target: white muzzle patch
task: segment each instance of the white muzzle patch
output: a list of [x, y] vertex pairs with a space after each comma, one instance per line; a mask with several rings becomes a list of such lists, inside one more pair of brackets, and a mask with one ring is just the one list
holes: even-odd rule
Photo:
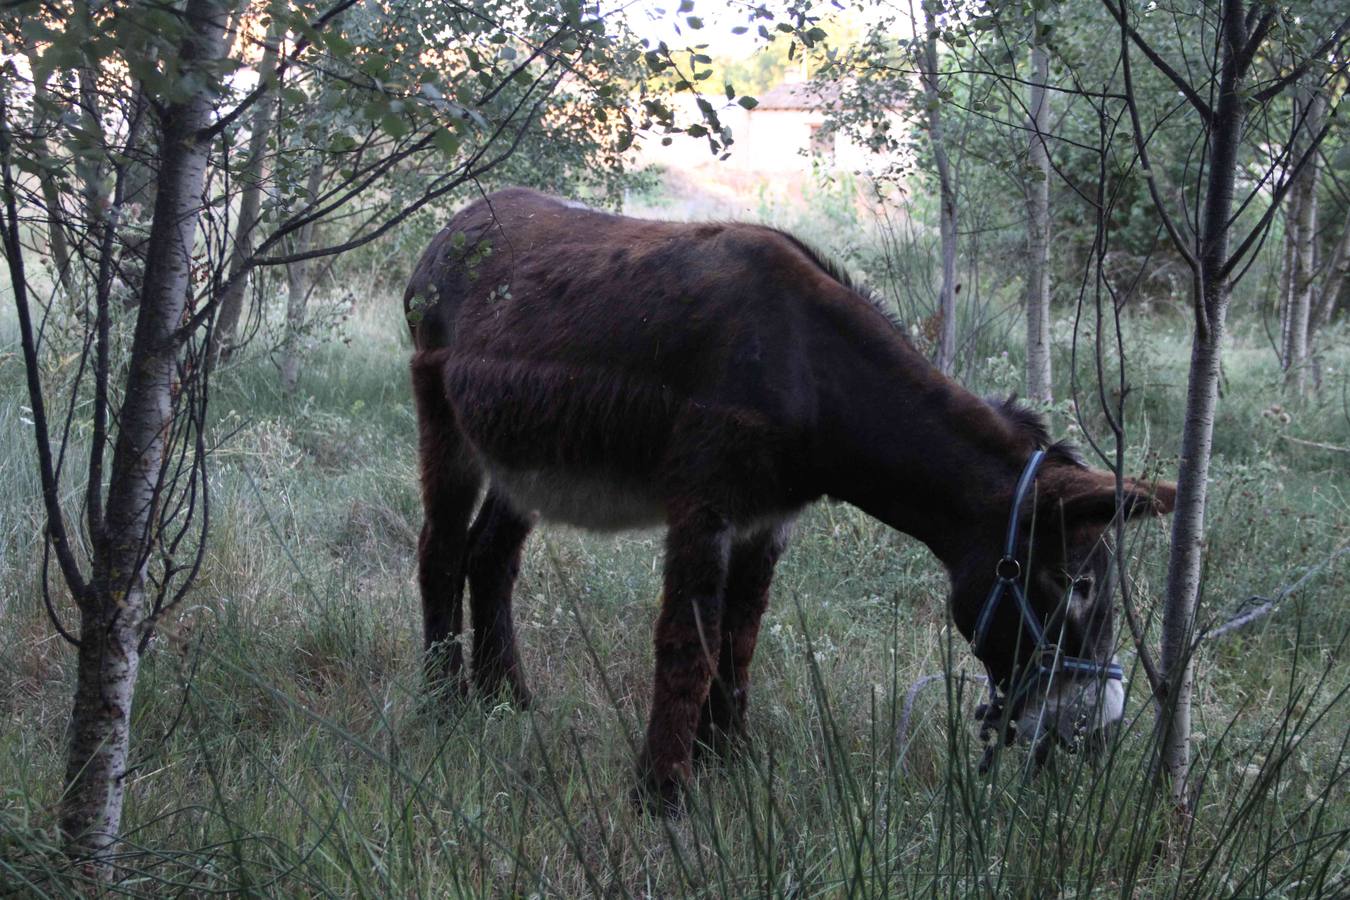
[[1075, 745], [1082, 736], [1105, 728], [1123, 717], [1125, 693], [1123, 682], [1115, 679], [1071, 678], [1060, 675], [1033, 691], [1017, 717], [1017, 737], [1034, 743], [1054, 732], [1064, 744]]

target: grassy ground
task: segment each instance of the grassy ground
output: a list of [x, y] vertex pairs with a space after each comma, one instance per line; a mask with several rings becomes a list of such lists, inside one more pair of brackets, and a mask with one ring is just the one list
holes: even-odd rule
[[[971, 712], [981, 689], [960, 677], [980, 670], [945, 618], [945, 578], [923, 548], [845, 506], [822, 504], [806, 514], [779, 575], [754, 670], [751, 752], [701, 772], [687, 817], [654, 822], [628, 806], [634, 748], [645, 719], [661, 550], [655, 532], [604, 538], [548, 527], [532, 538], [517, 593], [517, 618], [535, 709], [448, 705], [422, 695], [413, 553], [419, 521], [405, 347], [390, 298], [350, 322], [351, 344], [331, 343], [314, 354], [296, 398], [281, 397], [269, 362], [249, 358], [221, 376], [213, 403], [217, 434], [234, 433], [212, 459], [212, 535], [207, 567], [181, 613], [146, 656], [138, 694], [126, 826], [130, 893], [146, 894], [481, 896], [528, 895], [774, 896], [1331, 895], [1350, 886], [1346, 753], [1350, 558], [1327, 566], [1260, 624], [1202, 650], [1198, 663], [1198, 812], [1190, 830], [1163, 842], [1169, 815], [1146, 777], [1151, 717], [1136, 677], [1126, 714], [1135, 722], [1097, 768], [1069, 756], [1035, 781], [1024, 779], [1025, 751], [1007, 751], [993, 777], [977, 776]], [[1314, 444], [1350, 445], [1345, 395], [1348, 340], [1331, 356], [1323, 399], [1282, 411], [1277, 366], [1256, 329], [1240, 329], [1227, 356], [1225, 395], [1217, 436], [1203, 621], [1292, 582], [1350, 538], [1350, 456]], [[76, 873], [63, 869], [53, 830], [75, 656], [47, 624], [38, 584], [41, 516], [12, 321], [2, 320], [0, 351], [0, 892], [77, 893]], [[1133, 324], [1132, 465], [1173, 470], [1187, 351], [1182, 328], [1161, 319]], [[1161, 588], [1165, 528], [1146, 525], [1130, 549], [1140, 600], [1151, 609]], [[1016, 381], [1017, 360], [993, 353], [972, 379], [986, 389]], [[894, 739], [910, 684], [944, 670], [954, 673], [917, 693], [906, 742]], [[77, 489], [68, 478], [67, 508], [78, 511]]]

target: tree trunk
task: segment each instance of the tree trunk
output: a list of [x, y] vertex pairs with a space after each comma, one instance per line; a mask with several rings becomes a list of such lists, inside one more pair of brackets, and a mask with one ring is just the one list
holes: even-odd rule
[[1289, 346], [1291, 339], [1291, 314], [1299, 223], [1298, 204], [1301, 194], [1295, 190], [1291, 192], [1285, 203], [1284, 216], [1285, 227], [1278, 287], [1277, 305], [1280, 329], [1277, 353], [1282, 372], [1287, 371], [1289, 363]]
[[[304, 260], [286, 265], [288, 284], [288, 296], [285, 329], [281, 350], [280, 372], [283, 391], [288, 394], [293, 392], [297, 384], [300, 370], [300, 347], [303, 337], [307, 303], [309, 297], [311, 260]], [[314, 240], [315, 220], [303, 224], [296, 237], [293, 253], [303, 253], [310, 249]], [[306, 188], [308, 201], [312, 201], [320, 189], [323, 173], [322, 161], [316, 161], [309, 172]]]
[[80, 642], [65, 792], [61, 801], [61, 825], [69, 854], [94, 859], [105, 876], [111, 874], [111, 855], [118, 839], [127, 768], [131, 708], [146, 610], [146, 558], [154, 527], [173, 404], [174, 377], [182, 345], [177, 334], [190, 288], [190, 270], [208, 147], [197, 135], [209, 121], [215, 79], [204, 64], [221, 57], [226, 11], [220, 0], [189, 0], [180, 65], [185, 75], [195, 74], [196, 91], [166, 107], [162, 115], [161, 165], [149, 251], [118, 422], [103, 531], [93, 535], [93, 576], [90, 595], [82, 604]]
[[1221, 358], [1221, 346], [1232, 287], [1222, 269], [1227, 260], [1238, 156], [1244, 122], [1242, 49], [1246, 38], [1240, 1], [1224, 0], [1220, 26], [1222, 60], [1217, 101], [1208, 138], [1209, 159], [1200, 229], [1199, 272], [1193, 284], [1197, 309], [1177, 483], [1177, 500], [1172, 526], [1162, 630], [1161, 663], [1166, 694], [1160, 707], [1160, 759], [1176, 809], [1189, 813], [1190, 728], [1192, 689], [1192, 656], [1196, 607], [1200, 589], [1205, 535], [1204, 519]]
[[956, 302], [957, 209], [955, 188], [946, 149], [941, 110], [941, 98], [938, 84], [937, 25], [931, 4], [924, 4], [926, 39], [922, 78], [928, 110], [930, 142], [939, 179], [940, 195], [940, 231], [942, 266], [942, 279], [939, 297], [939, 337], [936, 363], [942, 372], [951, 375], [955, 362], [957, 329]]
[[149, 100], [144, 85], [138, 85], [133, 97], [132, 128], [127, 136], [126, 151], [127, 157], [122, 198], [123, 209], [128, 213], [119, 223], [120, 257], [116, 265], [122, 282], [122, 301], [125, 306], [134, 306], [140, 295], [148, 258], [150, 234], [147, 222], [154, 209], [157, 173], [156, 166], [155, 136], [145, 120], [150, 117]]
[[[272, 129], [274, 103], [264, 99], [254, 108], [245, 166], [240, 176], [244, 183], [240, 201], [229, 270], [226, 281], [231, 286], [220, 299], [217, 317], [208, 354], [208, 364], [213, 365], [232, 351], [249, 279], [237, 276], [245, 269], [252, 254], [253, 232], [258, 222], [261, 197], [262, 173], [267, 139]], [[266, 80], [275, 69], [279, 45], [284, 34], [284, 18], [275, 8], [258, 69], [260, 80]]]
[[1027, 234], [1028, 254], [1026, 278], [1026, 390], [1028, 398], [1045, 403], [1052, 402], [1052, 376], [1050, 350], [1049, 192], [1050, 162], [1045, 140], [1049, 111], [1046, 87], [1049, 75], [1049, 56], [1040, 41], [1038, 16], [1032, 15], [1032, 84], [1030, 89], [1028, 125], [1030, 132], [1028, 156], [1031, 169], [1027, 192]]
[[[1193, 643], [1195, 613], [1200, 587], [1205, 535], [1204, 518], [1207, 497], [1206, 484], [1212, 447], [1213, 425], [1217, 403], [1221, 356], [1222, 315], [1211, 320], [1208, 336], [1196, 335], [1193, 341], [1178, 478], [1177, 502], [1174, 513], [1161, 641], [1161, 666], [1167, 693], [1160, 708], [1161, 726], [1160, 759], [1169, 780], [1173, 802], [1179, 810], [1189, 810], [1189, 777], [1192, 681], [1191, 648]], [[1210, 284], [1203, 288], [1207, 304], [1225, 310], [1228, 302], [1227, 285]]]
[[1334, 250], [1321, 286], [1318, 293], [1318, 310], [1314, 327], [1320, 329], [1331, 322], [1350, 267], [1350, 215], [1342, 228], [1341, 236]]
[[[68, 302], [74, 303], [73, 273], [71, 269], [71, 257], [65, 229], [66, 220], [60, 192], [55, 180], [49, 176], [40, 178], [40, 183], [47, 228], [48, 245], [57, 278]], [[46, 141], [41, 135], [48, 126], [48, 118], [45, 111], [50, 100], [50, 93], [46, 82], [34, 81], [33, 130], [37, 137], [34, 143], [37, 153], [47, 158], [52, 157]], [[38, 57], [36, 46], [29, 43], [25, 47], [30, 72], [35, 70]]]
[[[1300, 174], [1297, 188], [1297, 225], [1293, 256], [1293, 271], [1290, 275], [1287, 338], [1284, 357], [1286, 389], [1296, 396], [1304, 394], [1308, 380], [1308, 347], [1315, 278], [1315, 251], [1317, 224], [1317, 189], [1319, 157], [1314, 156]], [[1302, 130], [1308, 137], [1302, 142], [1304, 147], [1321, 128], [1325, 109], [1324, 97], [1319, 91], [1306, 97], [1302, 105], [1307, 111]]]

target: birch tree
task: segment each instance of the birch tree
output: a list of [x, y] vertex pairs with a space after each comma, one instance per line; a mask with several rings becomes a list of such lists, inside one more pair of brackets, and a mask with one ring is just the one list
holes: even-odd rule
[[1317, 311], [1315, 323], [1316, 329], [1322, 329], [1331, 322], [1340, 296], [1346, 282], [1347, 275], [1350, 271], [1350, 216], [1341, 225], [1339, 238], [1336, 243], [1317, 293]]
[[1031, 399], [1046, 403], [1053, 401], [1050, 347], [1050, 231], [1049, 192], [1051, 169], [1046, 137], [1048, 133], [1049, 107], [1047, 88], [1049, 77], [1049, 56], [1042, 39], [1040, 17], [1033, 11], [1031, 18], [1031, 72], [1028, 103], [1028, 117], [1027, 250], [1025, 305], [1026, 327], [1026, 392]]
[[[87, 577], [80, 569], [61, 515], [46, 428], [44, 397], [38, 378], [37, 344], [29, 314], [12, 163], [13, 144], [4, 128], [3, 163], [6, 210], [5, 248], [15, 294], [48, 510], [48, 534], [79, 609], [78, 660], [64, 794], [61, 803], [61, 828], [71, 854], [94, 859], [105, 872], [119, 833], [126, 783], [132, 704], [146, 624], [153, 613], [147, 587], [147, 552], [159, 509], [174, 412], [179, 343], [175, 335], [184, 313], [209, 145], [202, 137], [218, 86], [228, 6], [221, 0], [189, 0], [181, 15], [176, 59], [184, 81], [161, 112], [163, 148], [147, 269], [140, 293], [129, 367], [119, 409], [106, 495], [103, 489], [103, 438], [109, 424], [98, 414], [87, 496], [91, 560]], [[105, 345], [95, 363], [95, 395], [106, 410], [108, 363]], [[105, 299], [98, 311], [98, 331], [107, 331], [109, 311]]]
[[[284, 329], [278, 364], [283, 391], [289, 394], [297, 388], [301, 367], [301, 344], [304, 338], [308, 301], [313, 288], [311, 273], [313, 260], [304, 257], [313, 248], [317, 221], [309, 221], [296, 233], [290, 252], [300, 259], [286, 265], [287, 295]], [[306, 197], [311, 200], [319, 194], [324, 173], [322, 161], [316, 161], [310, 167], [306, 182]]]
[[957, 345], [956, 266], [958, 247], [956, 186], [949, 157], [943, 118], [943, 91], [939, 80], [938, 45], [939, 29], [936, 14], [939, 8], [939, 0], [923, 0], [923, 26], [925, 30], [922, 47], [920, 79], [923, 87], [929, 143], [939, 184], [939, 215], [941, 270], [938, 310], [938, 332], [936, 364], [943, 373], [951, 374], [954, 369]]
[[[227, 291], [219, 298], [219, 310], [207, 357], [208, 365], [212, 365], [227, 353], [235, 338], [248, 280], [243, 274], [248, 267], [254, 241], [254, 231], [258, 224], [264, 180], [263, 170], [267, 140], [272, 137], [275, 103], [261, 102], [255, 105], [248, 137], [247, 154], [240, 173], [243, 184], [236, 220]], [[284, 3], [273, 2], [269, 7], [270, 18], [257, 71], [260, 78], [267, 78], [275, 71], [280, 44], [285, 34]]]
[[[1309, 361], [1309, 342], [1314, 302], [1313, 297], [1316, 278], [1315, 252], [1317, 233], [1319, 154], [1313, 154], [1296, 179], [1291, 194], [1287, 228], [1291, 238], [1286, 241], [1285, 271], [1282, 275], [1287, 293], [1282, 331], [1284, 338], [1282, 362], [1285, 373], [1285, 386], [1294, 396], [1301, 396], [1306, 389]], [[1302, 89], [1297, 108], [1302, 120], [1300, 131], [1305, 135], [1318, 133], [1325, 115], [1325, 99], [1321, 92]]]
[[[1140, 29], [1140, 15], [1121, 0], [1101, 0], [1118, 25], [1119, 60], [1136, 149], [1154, 207], [1174, 247], [1192, 272], [1193, 336], [1167, 572], [1161, 640], [1159, 699], [1159, 759], [1177, 810], [1190, 812], [1190, 742], [1196, 607], [1202, 584], [1207, 489], [1224, 334], [1234, 282], [1292, 185], [1326, 135], [1326, 126], [1308, 135], [1303, 151], [1290, 160], [1292, 146], [1279, 147], [1279, 158], [1289, 165], [1274, 164], [1254, 189], [1245, 178], [1242, 185], [1253, 193], [1237, 202], [1239, 168], [1246, 160], [1245, 126], [1255, 110], [1263, 110], [1304, 76], [1325, 79], [1328, 57], [1343, 59], [1344, 39], [1350, 20], [1338, 14], [1322, 33], [1327, 36], [1305, 47], [1271, 40], [1276, 25], [1287, 26], [1278, 7], [1235, 0], [1222, 0], [1209, 10], [1214, 25], [1200, 27], [1207, 55], [1216, 61], [1213, 84], [1189, 80]], [[1205, 155], [1199, 168], [1185, 168], [1186, 194], [1198, 197], [1199, 214], [1192, 233], [1177, 219], [1173, 188], [1163, 182], [1161, 164], [1151, 161], [1149, 136], [1154, 122], [1143, 122], [1133, 69], [1139, 55], [1184, 98], [1187, 114], [1204, 136]], [[1254, 223], [1239, 232], [1234, 213], [1260, 200], [1260, 184], [1275, 183]], [[1271, 63], [1277, 74], [1265, 78], [1254, 66], [1259, 57]], [[1276, 177], [1285, 168], [1288, 177]]]

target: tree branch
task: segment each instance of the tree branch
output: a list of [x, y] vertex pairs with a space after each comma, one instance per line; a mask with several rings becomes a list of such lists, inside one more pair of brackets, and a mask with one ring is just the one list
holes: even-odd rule
[[1209, 105], [1142, 37], [1128, 22], [1125, 15], [1125, 8], [1122, 1], [1118, 9], [1111, 0], [1102, 0], [1103, 4], [1111, 15], [1117, 20], [1123, 30], [1160, 73], [1166, 76], [1198, 112], [1207, 124], [1213, 119], [1213, 111]]
[[[199, 132], [195, 138], [199, 141], [211, 141], [242, 116], [246, 111], [271, 90], [290, 66], [294, 64], [312, 43], [311, 37], [303, 37], [298, 40], [290, 53], [279, 62], [269, 77], [260, 72], [259, 84], [235, 106], [236, 107]], [[310, 23], [309, 28], [316, 32], [320, 30], [342, 13], [360, 1], [358, 0], [340, 0], [337, 5]]]
[[0, 91], [0, 178], [5, 200], [5, 219], [0, 225], [19, 324], [21, 343], [38, 459], [43, 501], [47, 518], [47, 532], [64, 577], [77, 602], [82, 606], [87, 602], [87, 584], [70, 545], [59, 498], [59, 487], [54, 467], [36, 343], [34, 339], [28, 301], [26, 276], [19, 234], [19, 217], [16, 202], [16, 190], [10, 164], [12, 149], [7, 120], [8, 106], [5, 93]]
[[1350, 25], [1350, 17], [1346, 17], [1329, 37], [1292, 70], [1252, 95], [1252, 103], [1262, 104], [1272, 99], [1303, 76], [1313, 64], [1323, 57], [1336, 43], [1344, 37]]
[[1316, 157], [1319, 146], [1327, 135], [1335, 119], [1339, 103], [1326, 118], [1325, 124], [1285, 178], [1276, 187], [1272, 194], [1271, 201], [1262, 217], [1247, 235], [1238, 247], [1223, 264], [1218, 275], [1225, 279], [1239, 263], [1254, 243], [1264, 232], [1269, 225], [1288, 191], [1297, 181], [1299, 175], [1307, 164]]
[[1138, 110], [1133, 81], [1129, 49], [1128, 28], [1122, 21], [1121, 36], [1121, 55], [1125, 100], [1130, 116], [1136, 147], [1152, 202], [1171, 241], [1193, 273], [1199, 273], [1200, 265], [1166, 208], [1165, 202], [1158, 188], [1157, 179], [1148, 155], [1147, 144]]

